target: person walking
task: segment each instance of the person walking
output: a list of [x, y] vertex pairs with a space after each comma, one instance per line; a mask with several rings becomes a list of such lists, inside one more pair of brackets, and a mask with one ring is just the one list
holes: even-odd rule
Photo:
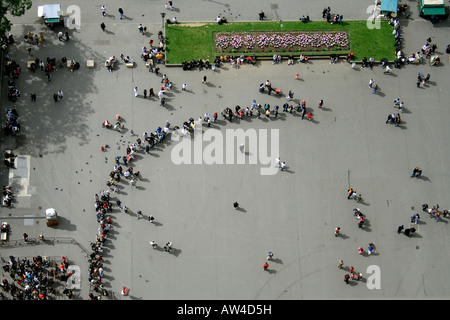
[[120, 20], [124, 19], [123, 18], [124, 11], [123, 11], [122, 7], [119, 7], [118, 11], [120, 15]]
[[373, 94], [377, 94], [375, 93], [377, 92], [379, 88], [378, 84], [375, 84], [373, 87]]
[[143, 215], [141, 210], [138, 210], [137, 213], [137, 220], [141, 219], [142, 217], [143, 219]]
[[182, 90], [185, 91], [186, 91], [187, 85], [188, 84], [184, 83], [182, 85]]
[[279, 167], [280, 165], [281, 160], [280, 159], [278, 156], [275, 161], [275, 167]]
[[205, 75], [202, 80], [202, 83], [206, 83], [207, 78]]
[[261, 10], [259, 13], [259, 19], [260, 21], [264, 20], [265, 15], [263, 11]]
[[134, 89], [134, 94], [136, 98], [138, 95], [138, 89], [136, 86]]
[[349, 281], [350, 277], [347, 273], [344, 277], [344, 280], [346, 284], [349, 284]]
[[233, 202], [233, 206], [236, 211], [239, 207], [239, 205], [237, 201], [234, 203]]
[[34, 93], [30, 93], [31, 101], [35, 102], [36, 100], [36, 94]]
[[369, 81], [369, 88], [372, 88], [374, 81], [375, 80], [371, 79]]
[[412, 177], [416, 176], [416, 178], [420, 178], [421, 174], [422, 174], [422, 170], [418, 167], [414, 168], [414, 169], [411, 176]]
[[321, 108], [322, 110], [323, 104], [323, 100], [320, 100], [319, 103], [318, 108]]
[[285, 162], [283, 162], [285, 161], [281, 162], [280, 166], [280, 170], [283, 171], [284, 171], [284, 170], [286, 166]]
[[54, 93], [53, 98], [55, 102], [58, 102], [58, 94], [56, 93]]
[[272, 260], [273, 256], [273, 252], [270, 251], [268, 254], [266, 259], [268, 260]]
[[143, 92], [144, 98], [145, 100], [147, 97], [147, 91], [145, 88]]
[[102, 19], [103, 18], [104, 18], [106, 14], [106, 6], [102, 5], [101, 8]]
[[144, 28], [142, 24], [141, 23], [138, 27], [139, 32], [143, 35], [144, 35]]
[[268, 270], [269, 265], [266, 261], [263, 265], [263, 270], [266, 271]]
[[158, 246], [154, 240], [153, 240], [149, 242], [153, 249], [156, 249]]
[[339, 259], [338, 262], [338, 266], [336, 266], [340, 269], [344, 268], [343, 267], [343, 263], [344, 265], [343, 260]]
[[62, 100], [64, 96], [62, 89], [61, 91], [60, 89], [57, 93], [59, 99]]
[[338, 237], [340, 232], [340, 227], [336, 227], [338, 228], [335, 228], [335, 235], [334, 233], [335, 237]]
[[103, 21], [100, 25], [100, 26], [103, 32], [104, 30], [105, 32], [106, 26]]
[[154, 219], [155, 218], [151, 215], [149, 215], [148, 220], [150, 223], [153, 223]]
[[172, 242], [167, 242], [165, 246], [164, 245], [164, 249], [165, 251], [170, 253], [170, 252], [172, 248], [171, 249]]

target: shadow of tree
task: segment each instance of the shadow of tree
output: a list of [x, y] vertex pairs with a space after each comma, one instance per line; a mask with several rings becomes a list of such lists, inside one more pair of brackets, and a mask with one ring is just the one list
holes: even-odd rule
[[[93, 81], [93, 74], [101, 68], [97, 66], [93, 69], [87, 69], [85, 60], [103, 61], [105, 58], [91, 48], [72, 38], [66, 42], [59, 41], [57, 35], [59, 29], [51, 30], [45, 26], [33, 25], [20, 25], [13, 28], [16, 41], [9, 47], [10, 59], [16, 61], [21, 67], [22, 71], [20, 77], [14, 81], [21, 92], [21, 98], [13, 105], [2, 97], [4, 107], [16, 108], [22, 128], [20, 134], [14, 137], [7, 136], [4, 143], [14, 149], [19, 149], [21, 153], [37, 157], [41, 157], [50, 153], [61, 153], [66, 151], [68, 139], [76, 138], [80, 145], [89, 144], [88, 135], [90, 130], [87, 124], [87, 119], [95, 112], [91, 102], [85, 99], [86, 95], [96, 93], [96, 87]], [[63, 57], [80, 63], [80, 69], [72, 72], [65, 66], [59, 70], [57, 62], [57, 71], [51, 72], [51, 81], [47, 81], [45, 73], [38, 68], [33, 72], [27, 69], [27, 62], [38, 58], [46, 64], [47, 57], [54, 58], [58, 61]], [[46, 40], [38, 46], [23, 42], [23, 35], [29, 32], [36, 34], [43, 32]], [[64, 93], [64, 99], [55, 102], [52, 95], [62, 89]], [[29, 93], [36, 93], [37, 101], [32, 103], [29, 99]], [[32, 55], [28, 54], [27, 50], [29, 46], [33, 46]], [[10, 79], [6, 76], [3, 80], [3, 86]]]

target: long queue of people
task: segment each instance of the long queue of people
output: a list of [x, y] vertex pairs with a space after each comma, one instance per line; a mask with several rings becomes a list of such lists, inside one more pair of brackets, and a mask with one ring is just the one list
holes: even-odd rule
[[89, 264], [88, 271], [88, 278], [90, 286], [89, 300], [99, 300], [110, 297], [107, 289], [106, 291], [103, 279], [104, 274], [103, 265], [103, 257], [104, 259], [103, 249], [108, 237], [108, 233], [111, 229], [112, 221], [110, 214], [113, 207], [110, 201], [110, 190], [101, 190], [100, 194], [95, 194], [95, 202], [94, 207], [96, 212], [96, 216], [98, 227], [95, 241], [90, 243], [91, 252], [88, 259]]

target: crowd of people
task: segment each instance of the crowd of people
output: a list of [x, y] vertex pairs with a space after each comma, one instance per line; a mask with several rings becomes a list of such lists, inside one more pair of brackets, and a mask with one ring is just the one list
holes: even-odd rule
[[1, 285], [2, 291], [0, 294], [0, 299], [17, 300], [54, 300], [59, 298], [62, 294], [66, 296], [70, 299], [73, 297], [73, 290], [66, 288], [61, 291], [58, 286], [65, 286], [65, 284], [72, 274], [68, 268], [71, 264], [68, 258], [64, 256], [57, 258], [50, 258], [38, 255], [31, 259], [27, 258], [17, 258], [11, 255], [8, 261], [2, 265], [2, 272], [10, 276], [2, 279]]

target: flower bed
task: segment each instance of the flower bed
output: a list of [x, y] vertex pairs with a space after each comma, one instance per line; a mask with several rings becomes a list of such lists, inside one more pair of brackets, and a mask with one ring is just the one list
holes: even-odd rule
[[348, 50], [350, 46], [348, 35], [345, 31], [335, 32], [329, 32], [247, 32], [243, 33], [235, 32], [227, 32], [229, 33], [218, 32], [214, 33], [214, 51], [218, 53], [253, 53], [276, 52], [290, 52], [313, 51], [333, 51]]

